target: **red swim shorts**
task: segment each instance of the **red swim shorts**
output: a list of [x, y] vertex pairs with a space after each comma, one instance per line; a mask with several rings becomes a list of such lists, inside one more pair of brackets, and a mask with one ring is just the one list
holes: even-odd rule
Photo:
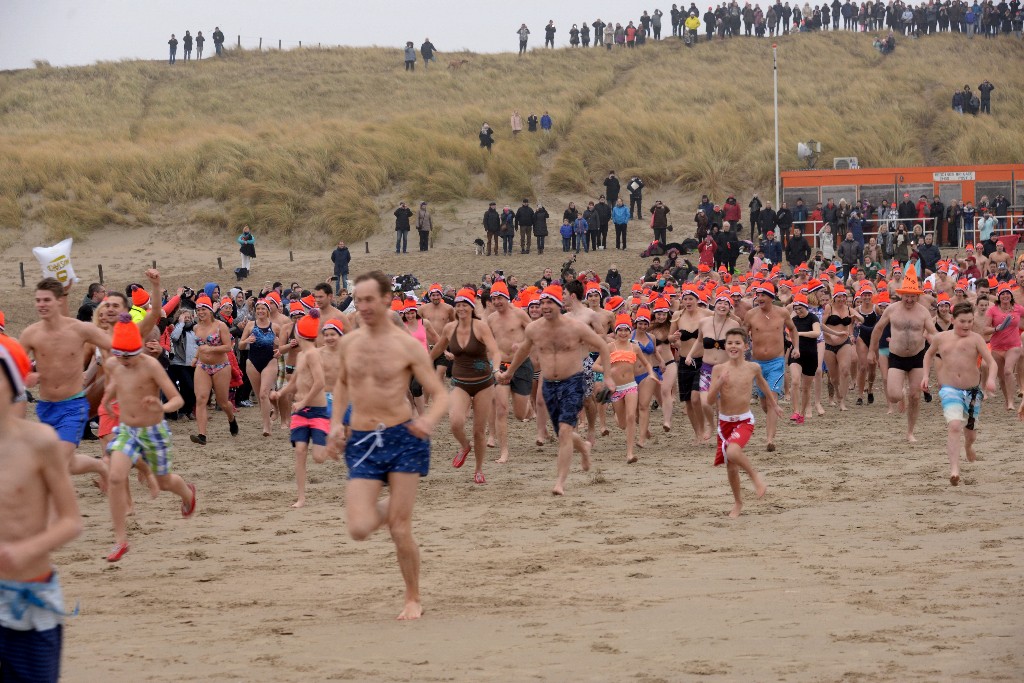
[[107, 411], [105, 405], [101, 403], [98, 410], [99, 423], [99, 427], [97, 436], [101, 437], [112, 435], [114, 428], [118, 426], [120, 419], [119, 403], [113, 401], [112, 406], [114, 410], [113, 416]]
[[742, 447], [748, 443], [753, 433], [755, 424], [753, 414], [749, 411], [741, 415], [719, 415], [717, 449], [714, 463], [715, 467], [727, 462], [726, 451], [728, 444], [737, 444]]

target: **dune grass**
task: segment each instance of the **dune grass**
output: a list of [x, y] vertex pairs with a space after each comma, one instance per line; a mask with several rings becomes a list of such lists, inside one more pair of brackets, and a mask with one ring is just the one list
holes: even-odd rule
[[[220, 230], [235, 231], [243, 223], [284, 242], [328, 243], [336, 239], [359, 240], [379, 230], [391, 212], [377, 198], [385, 194], [442, 204], [468, 198], [512, 203], [543, 190], [591, 194], [609, 169], [639, 173], [652, 185], [675, 184], [688, 191], [722, 193], [770, 187], [774, 176], [770, 41], [734, 40], [686, 49], [674, 40], [632, 51], [577, 50], [535, 51], [526, 56], [458, 54], [470, 62], [457, 72], [443, 69], [445, 57], [429, 71], [403, 72], [399, 50], [349, 48], [265, 53], [232, 50], [227, 58], [169, 66], [159, 62], [100, 63], [89, 67], [55, 68], [42, 63], [34, 69], [0, 74], [0, 228], [18, 228], [28, 220], [43, 221], [52, 237], [83, 236], [102, 225], [146, 223], [155, 206], [211, 200], [189, 217]], [[1024, 107], [1024, 49], [1017, 40], [969, 41], [955, 35], [902, 43], [895, 54], [883, 59], [871, 49], [869, 36], [840, 33], [780, 38], [780, 130], [783, 168], [796, 168], [795, 142], [813, 137], [824, 144], [823, 162], [834, 156], [858, 156], [862, 166], [1008, 162], [1024, 159], [1024, 141], [1014, 119]], [[992, 117], [960, 117], [948, 110], [952, 88], [987, 78], [996, 83]], [[510, 135], [509, 116], [516, 107], [523, 116], [548, 110], [556, 123], [553, 135]], [[484, 120], [497, 132], [492, 154], [479, 147], [477, 133]]]

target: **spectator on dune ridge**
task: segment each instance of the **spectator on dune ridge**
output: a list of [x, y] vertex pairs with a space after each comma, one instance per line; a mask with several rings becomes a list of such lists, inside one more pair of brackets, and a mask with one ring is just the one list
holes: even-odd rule
[[178, 41], [173, 33], [168, 41], [169, 49], [169, 64], [173, 65], [176, 61], [176, 57]]
[[520, 28], [516, 32], [519, 38], [519, 54], [522, 55], [527, 51], [527, 43], [530, 32], [525, 23], [522, 23]]
[[404, 62], [406, 71], [415, 71], [416, 51], [412, 41], [407, 41], [404, 50]]
[[430, 61], [436, 62], [436, 56], [437, 50], [428, 37], [426, 37], [420, 48], [420, 52], [424, 62], [424, 69], [428, 69]]
[[202, 31], [198, 31], [195, 39], [196, 55], [196, 59], [201, 60], [203, 53], [203, 46], [205, 42], [205, 39], [202, 33]]
[[183, 53], [183, 59], [188, 62], [191, 58], [193, 43], [193, 39], [189, 31], [187, 29], [182, 39]]
[[339, 241], [336, 249], [332, 252], [331, 259], [333, 264], [334, 278], [338, 289], [346, 288], [351, 260], [351, 253], [344, 241]]
[[225, 38], [223, 32], [216, 26], [212, 36], [214, 44], [217, 57], [223, 56], [223, 46]]

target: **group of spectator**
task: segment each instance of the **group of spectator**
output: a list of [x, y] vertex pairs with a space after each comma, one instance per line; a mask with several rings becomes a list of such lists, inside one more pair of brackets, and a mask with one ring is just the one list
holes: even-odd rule
[[[527, 131], [533, 133], [537, 132], [538, 128], [546, 134], [550, 134], [553, 123], [551, 116], [546, 110], [539, 119], [532, 111], [526, 119]], [[479, 133], [480, 146], [490, 151], [494, 143], [494, 131], [488, 123], [484, 121]], [[510, 118], [511, 131], [514, 139], [523, 131], [523, 119], [518, 110], [514, 110]]]
[[[687, 8], [674, 3], [668, 15], [673, 37], [689, 35], [695, 42], [703, 25], [707, 40], [744, 35], [762, 37], [788, 34], [792, 31], [805, 32], [824, 30], [843, 30], [860, 32], [886, 30], [890, 32], [887, 38], [878, 37], [876, 47], [885, 53], [891, 52], [895, 45], [895, 35], [918, 36], [944, 32], [957, 32], [972, 37], [978, 33], [992, 38], [1000, 33], [1021, 35], [1024, 18], [1020, 0], [973, 2], [963, 0], [929, 1], [915, 6], [900, 0], [855, 2], [851, 0], [834, 0], [816, 5], [782, 2], [766, 3], [763, 9], [759, 3], [733, 1], [708, 7], [703, 14], [693, 1]], [[644, 44], [647, 38], [661, 39], [664, 13], [656, 8], [652, 14], [645, 10], [635, 22], [615, 23], [598, 20], [573, 24], [568, 33], [570, 47], [632, 47]], [[552, 19], [544, 28], [545, 47], [554, 48], [557, 29]], [[526, 51], [530, 30], [524, 22], [517, 31], [520, 55]]]
[[[429, 62], [436, 62], [436, 58], [437, 50], [429, 38], [425, 38], [419, 49], [420, 54], [423, 59], [425, 69], [429, 69]], [[416, 50], [412, 41], [407, 41], [404, 48], [405, 71], [415, 71], [416, 57]]]
[[[183, 50], [183, 57], [184, 61], [188, 61], [192, 59], [193, 45], [195, 46], [196, 59], [202, 59], [205, 40], [202, 31], [198, 31], [195, 37], [192, 36], [189, 30], [186, 30], [181, 42]], [[212, 36], [217, 56], [222, 56], [223, 52], [224, 36], [223, 32], [216, 26]], [[168, 41], [169, 49], [169, 64], [175, 64], [179, 41], [173, 33]]]
[[952, 109], [956, 112], [961, 114], [968, 113], [976, 116], [980, 112], [990, 114], [991, 93], [996, 88], [986, 79], [978, 88], [978, 94], [973, 93], [970, 86], [965, 84], [962, 90], [955, 91], [952, 98]]

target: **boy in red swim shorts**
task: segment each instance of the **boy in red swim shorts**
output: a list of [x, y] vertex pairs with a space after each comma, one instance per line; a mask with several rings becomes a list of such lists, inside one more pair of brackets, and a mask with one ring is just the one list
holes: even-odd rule
[[728, 478], [735, 502], [729, 516], [733, 518], [738, 517], [743, 507], [741, 494], [739, 473], [741, 469], [747, 473], [753, 483], [758, 498], [764, 497], [766, 486], [743, 451], [754, 431], [754, 418], [749, 409], [751, 392], [755, 382], [765, 396], [768, 410], [776, 410], [781, 417], [782, 411], [769, 389], [759, 364], [744, 360], [747, 342], [746, 332], [740, 328], [733, 328], [725, 334], [725, 351], [729, 360], [714, 366], [708, 393], [711, 399], [719, 400], [718, 446], [714, 465], [718, 466], [724, 462], [727, 466]]

